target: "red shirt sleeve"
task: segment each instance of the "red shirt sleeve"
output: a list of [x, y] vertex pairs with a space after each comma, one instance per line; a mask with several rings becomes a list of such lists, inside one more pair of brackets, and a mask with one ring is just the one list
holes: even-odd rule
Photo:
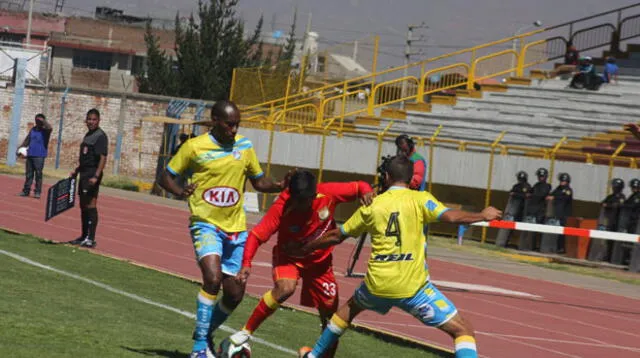
[[336, 199], [338, 203], [349, 202], [354, 201], [366, 194], [373, 191], [373, 190], [369, 184], [363, 181], [353, 181], [355, 182], [340, 183], [336, 182], [324, 183], [320, 184], [317, 191], [323, 194], [330, 195]]
[[245, 245], [242, 262], [242, 267], [251, 267], [251, 263], [259, 246], [263, 244], [269, 240], [273, 234], [277, 232], [279, 228], [282, 215], [284, 208], [289, 196], [288, 191], [286, 191], [281, 193], [271, 206], [260, 222], [253, 228], [249, 234]]
[[423, 161], [421, 160], [417, 160], [419, 161], [414, 162], [414, 171], [410, 184], [410, 188], [413, 189], [418, 189], [422, 183], [423, 179], [425, 176], [425, 166]]

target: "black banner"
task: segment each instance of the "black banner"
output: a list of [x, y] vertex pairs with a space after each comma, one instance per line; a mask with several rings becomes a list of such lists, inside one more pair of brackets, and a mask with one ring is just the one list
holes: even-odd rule
[[47, 221], [52, 218], [71, 208], [73, 208], [75, 203], [75, 193], [76, 177], [72, 178], [68, 178], [60, 180], [56, 184], [49, 188], [48, 192], [47, 201], [45, 221]]

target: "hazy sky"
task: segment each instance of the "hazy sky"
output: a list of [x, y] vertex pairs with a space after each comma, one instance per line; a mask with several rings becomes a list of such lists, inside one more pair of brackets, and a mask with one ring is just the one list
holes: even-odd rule
[[[408, 24], [418, 24], [424, 21], [430, 28], [419, 33], [425, 35], [427, 42], [416, 43], [416, 47], [422, 47], [423, 56], [431, 56], [508, 36], [518, 29], [538, 19], [546, 25], [553, 25], [614, 8], [632, 4], [631, 0], [394, 0], [264, 0], [239, 0], [238, 10], [252, 29], [262, 11], [265, 17], [265, 30], [269, 31], [275, 13], [275, 28], [286, 31], [290, 22], [294, 6], [298, 6], [298, 27], [301, 34], [307, 21], [307, 13], [312, 12], [312, 30], [319, 33], [321, 46], [363, 38], [369, 34], [381, 34], [381, 50], [387, 53], [388, 57], [386, 65], [402, 64], [402, 53]], [[173, 19], [177, 10], [186, 15], [197, 7], [197, 0], [66, 0], [64, 12], [70, 14], [92, 15], [96, 6], [106, 6], [122, 9], [128, 14]], [[38, 7], [53, 11], [55, 0], [36, 0]]]

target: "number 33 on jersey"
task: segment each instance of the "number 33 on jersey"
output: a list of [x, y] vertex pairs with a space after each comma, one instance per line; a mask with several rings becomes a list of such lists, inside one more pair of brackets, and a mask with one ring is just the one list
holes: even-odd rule
[[424, 246], [426, 239], [423, 232], [424, 225], [437, 221], [448, 209], [428, 192], [420, 192], [398, 187], [393, 187], [384, 193], [378, 196], [370, 206], [359, 208], [354, 214], [341, 228], [342, 233], [349, 236], [356, 237], [365, 232], [371, 233], [372, 247], [365, 283], [370, 292], [378, 297], [393, 298], [411, 297], [415, 292], [415, 287], [421, 287], [426, 281], [428, 274], [424, 266], [425, 258]]

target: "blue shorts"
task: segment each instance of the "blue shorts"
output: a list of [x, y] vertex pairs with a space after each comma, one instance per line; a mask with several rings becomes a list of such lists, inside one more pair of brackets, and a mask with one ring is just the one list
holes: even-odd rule
[[211, 224], [198, 222], [191, 225], [190, 230], [191, 235], [197, 260], [199, 261], [204, 257], [211, 255], [216, 255], [220, 257], [222, 272], [228, 275], [235, 276], [239, 271], [241, 267], [245, 243], [249, 234], [246, 231], [234, 233], [227, 233]]
[[353, 297], [355, 302], [361, 307], [384, 315], [393, 307], [397, 307], [412, 315], [426, 325], [436, 327], [443, 325], [457, 315], [457, 309], [431, 282], [427, 282], [413, 297], [398, 299], [384, 298], [378, 297], [370, 293], [364, 282], [356, 290]]

